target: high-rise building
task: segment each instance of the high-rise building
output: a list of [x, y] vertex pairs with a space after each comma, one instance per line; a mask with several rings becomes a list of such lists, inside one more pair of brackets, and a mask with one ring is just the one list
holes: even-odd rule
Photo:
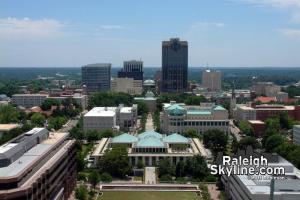
[[207, 69], [202, 72], [202, 86], [208, 89], [208, 91], [220, 91], [221, 89], [221, 72], [219, 71], [214, 71]]
[[132, 60], [128, 61], [124, 61], [123, 68], [118, 73], [118, 78], [133, 78], [135, 80], [142, 80], [143, 82], [143, 63], [144, 62], [135, 60]]
[[86, 65], [82, 67], [82, 84], [86, 86], [86, 90], [88, 93], [92, 92], [96, 92], [100, 91], [104, 92], [106, 91], [110, 91], [111, 83], [111, 64], [109, 63], [98, 63], [96, 64], [92, 64]]
[[162, 44], [162, 92], [178, 92], [178, 93], [187, 91], [188, 83], [187, 85], [188, 79], [188, 45], [187, 41], [182, 41], [178, 38], [171, 38], [170, 41], [163, 41]]

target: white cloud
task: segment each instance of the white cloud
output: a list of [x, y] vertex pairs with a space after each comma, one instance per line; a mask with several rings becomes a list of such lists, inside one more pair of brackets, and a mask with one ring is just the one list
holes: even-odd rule
[[221, 28], [225, 26], [225, 24], [224, 23], [216, 22], [198, 22], [194, 23], [191, 27], [193, 29], [201, 29], [216, 28]]
[[66, 25], [66, 24], [54, 19], [43, 19], [35, 20], [28, 18], [14, 18], [8, 17], [10, 18], [4, 18], [0, 19], [0, 37], [3, 38], [32, 38], [41, 37], [41, 38], [57, 36], [61, 34], [62, 34], [62, 30]]
[[101, 29], [110, 30], [119, 29], [120, 30], [121, 29], [125, 29], [125, 27], [120, 25], [101, 25], [100, 27]]
[[300, 38], [300, 29], [280, 29], [279, 31], [285, 35], [289, 37], [292, 37], [295, 38], [293, 37]]
[[300, 0], [230, 0], [228, 1], [240, 3], [245, 3], [254, 5], [259, 6], [271, 6], [281, 8], [289, 7], [293, 7], [296, 6], [300, 8]]

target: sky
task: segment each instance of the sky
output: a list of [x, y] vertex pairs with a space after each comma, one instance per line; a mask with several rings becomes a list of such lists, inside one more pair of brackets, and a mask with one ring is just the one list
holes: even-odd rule
[[300, 67], [300, 0], [84, 0], [28, 0], [24, 1], [16, 0], [0, 0], [0, 67], [79, 67], [86, 64], [106, 62], [111, 63], [113, 67], [121, 67], [124, 60], [138, 59], [144, 61], [144, 66], [161, 66], [161, 49], [162, 41], [175, 37], [188, 41], [189, 49], [189, 67], [261, 67], [265, 66], [284, 67]]

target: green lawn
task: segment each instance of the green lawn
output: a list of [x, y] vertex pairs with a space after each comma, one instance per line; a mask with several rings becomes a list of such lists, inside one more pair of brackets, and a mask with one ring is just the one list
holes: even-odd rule
[[99, 197], [98, 200], [148, 200], [200, 200], [201, 198], [196, 196], [196, 193], [192, 192], [147, 192], [123, 191], [122, 192], [118, 191], [113, 192], [109, 191], [103, 193], [103, 196]]

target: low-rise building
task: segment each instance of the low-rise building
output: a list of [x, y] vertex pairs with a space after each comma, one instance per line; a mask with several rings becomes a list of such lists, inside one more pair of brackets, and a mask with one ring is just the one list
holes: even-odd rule
[[300, 125], [294, 125], [293, 128], [293, 143], [296, 144], [300, 145]]
[[50, 199], [68, 199], [76, 184], [76, 155], [75, 140], [68, 140], [68, 133], [49, 133], [45, 128], [34, 128], [0, 147], [0, 199], [13, 200], [27, 200]]
[[83, 128], [85, 131], [90, 130], [96, 130], [101, 131], [106, 129], [121, 130], [128, 131], [135, 126], [137, 117], [137, 105], [135, 104], [131, 107], [126, 107], [122, 104], [117, 107], [95, 107], [83, 116]]
[[50, 99], [55, 99], [61, 102], [61, 101], [65, 100], [69, 98], [73, 100], [77, 104], [84, 110], [87, 108], [88, 104], [88, 97], [87, 95], [83, 95], [79, 93], [74, 93], [76, 94], [68, 95], [52, 96], [47, 97]]
[[144, 102], [147, 106], [149, 110], [149, 112], [155, 112], [157, 107], [157, 101], [156, 101], [157, 99], [153, 93], [154, 92], [148, 91], [145, 95], [145, 97], [135, 97], [134, 100], [139, 101], [140, 101]]
[[122, 78], [112, 78], [111, 83], [111, 90], [114, 92], [122, 92], [127, 93], [131, 95], [135, 95], [142, 94], [143, 90], [143, 81], [141, 80], [136, 80], [133, 78], [129, 78], [126, 77]]
[[300, 171], [289, 162], [282, 157], [278, 156], [277, 160], [271, 161], [268, 160], [268, 167], [273, 167], [271, 168], [279, 167], [284, 169], [285, 175], [280, 176], [278, 180], [275, 177], [274, 184], [274, 194], [273, 198], [270, 198], [271, 188], [271, 182], [272, 176], [266, 175], [258, 175], [254, 176], [246, 175], [237, 175], [235, 174], [230, 176], [224, 175], [220, 178], [225, 187], [225, 192], [228, 198], [234, 200], [271, 200], [269, 199], [278, 200], [293, 200], [300, 199]]
[[250, 120], [247, 122], [249, 122], [253, 130], [253, 132], [256, 138], [257, 137], [262, 137], [264, 134], [265, 128], [266, 130], [266, 125], [263, 121], [259, 120]]
[[201, 152], [204, 148], [202, 144], [198, 138], [187, 138], [179, 134], [175, 133], [168, 136], [160, 134], [154, 131], [146, 131], [146, 132], [139, 134], [135, 136], [125, 133], [121, 135], [117, 136], [113, 138], [104, 138], [99, 141], [91, 157], [95, 163], [92, 164], [96, 165], [107, 149], [113, 148], [115, 144], [116, 145], [125, 145], [128, 149], [128, 155], [130, 163], [134, 166], [140, 161], [146, 166], [155, 166], [159, 160], [166, 158], [171, 159], [171, 163], [174, 165], [180, 161], [185, 161], [189, 157], [199, 154], [203, 154]]
[[12, 95], [12, 103], [17, 106], [20, 106], [26, 108], [30, 108], [36, 106], [41, 106], [44, 101], [48, 96], [47, 94], [16, 94]]
[[163, 103], [163, 112], [161, 116], [161, 131], [166, 134], [174, 133], [184, 133], [188, 129], [195, 129], [199, 133], [203, 133], [209, 130], [213, 129], [217, 129], [223, 131], [227, 133], [229, 130], [229, 126], [228, 111], [224, 108], [222, 106], [216, 105], [213, 103], [203, 103], [199, 106], [191, 106], [193, 105], [188, 106], [183, 104], [179, 104], [175, 102], [168, 103]]
[[237, 121], [248, 120], [260, 120], [265, 121], [266, 119], [278, 116], [280, 113], [285, 112], [292, 118], [298, 120], [300, 120], [300, 107], [298, 106], [294, 106], [278, 105], [272, 104], [274, 105], [251, 105], [253, 106], [245, 105], [239, 105], [237, 106], [236, 115], [236, 119]]
[[281, 91], [281, 87], [277, 85], [276, 85], [272, 82], [255, 82], [251, 88], [252, 89], [250, 90], [255, 92], [257, 96], [259, 96], [263, 95], [269, 97], [276, 97], [279, 92]]
[[0, 124], [0, 138], [5, 134], [13, 129], [14, 129], [20, 126], [19, 124]]

